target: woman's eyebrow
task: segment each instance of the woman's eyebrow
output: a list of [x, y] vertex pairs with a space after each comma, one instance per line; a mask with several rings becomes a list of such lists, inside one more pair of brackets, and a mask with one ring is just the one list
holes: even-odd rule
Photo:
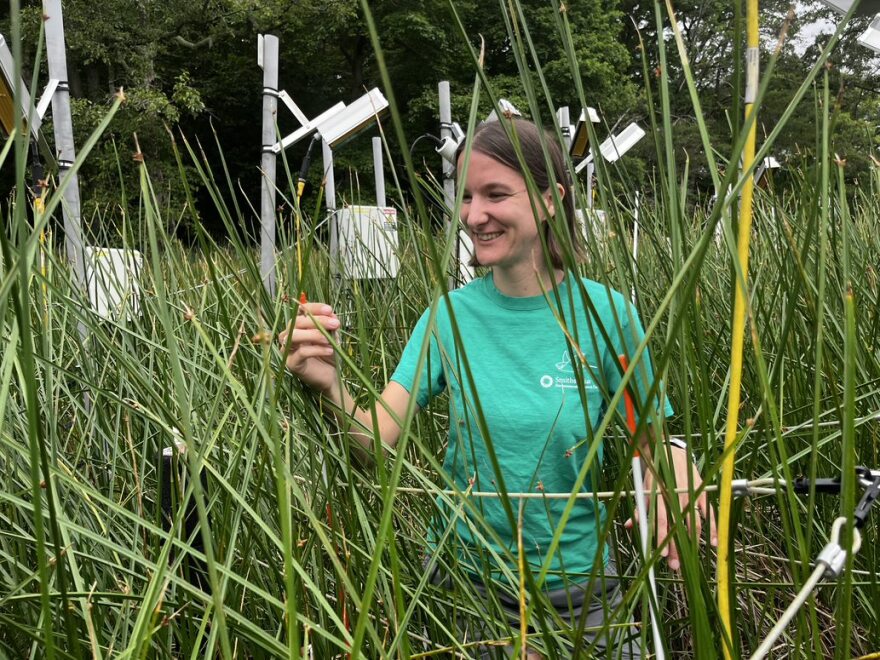
[[483, 186], [483, 189], [490, 191], [500, 190], [505, 191], [510, 191], [512, 188], [512, 186], [504, 182], [492, 181]]

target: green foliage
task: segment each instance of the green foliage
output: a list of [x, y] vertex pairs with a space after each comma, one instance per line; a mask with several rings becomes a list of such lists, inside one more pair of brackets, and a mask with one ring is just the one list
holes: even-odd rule
[[[702, 116], [715, 139], [714, 144], [719, 154], [727, 156], [740, 121], [736, 109], [744, 80], [737, 78], [743, 31], [744, 10], [735, 3], [719, 1], [673, 3], [688, 58], [688, 69], [692, 72], [703, 110]], [[817, 2], [796, 3], [794, 12], [788, 16], [792, 4], [787, 0], [761, 1], [761, 58], [762, 66], [779, 49], [772, 82], [762, 103], [759, 128], [759, 144], [774, 128], [792, 96], [807, 74], [840, 17]], [[838, 109], [849, 116], [839, 118], [842, 133], [833, 135], [841, 151], [850, 155], [846, 176], [852, 181], [861, 178], [863, 186], [870, 176], [870, 145], [876, 142], [876, 110], [870, 102], [880, 87], [876, 56], [869, 50], [857, 44], [856, 39], [865, 29], [868, 19], [852, 20], [846, 27], [839, 46], [831, 58], [832, 88], [840, 91], [837, 101]], [[686, 90], [683, 65], [678, 58], [672, 58], [668, 65], [672, 93], [670, 99], [677, 159], [683, 164], [687, 158], [694, 174], [691, 185], [704, 192], [712, 189], [695, 114]], [[623, 30], [622, 38], [643, 61], [633, 74], [644, 83], [650, 82], [656, 92], [656, 79], [659, 72], [655, 3], [642, 0], [622, 0], [620, 9], [630, 16], [637, 29]], [[783, 165], [791, 158], [794, 163], [801, 152], [817, 153], [819, 127], [815, 98], [811, 95], [803, 101], [776, 140], [774, 154]], [[675, 52], [672, 33], [665, 20], [663, 36], [667, 50]], [[651, 79], [645, 81], [642, 74], [643, 66]], [[816, 35], [816, 26], [825, 26], [824, 31]], [[639, 35], [644, 41], [644, 50], [639, 43]]]
[[[101, 157], [84, 168], [83, 200], [89, 209], [111, 209], [120, 184], [118, 169], [123, 171], [122, 185], [129, 191], [137, 186], [130, 155], [135, 153], [134, 132], [161, 191], [160, 205], [179, 209], [183, 194], [171, 176], [176, 167], [166, 129], [180, 125], [187, 134], [207, 145], [215, 143], [207, 119], [224, 147], [228, 167], [248, 198], [259, 192], [260, 72], [255, 63], [256, 34], [266, 32], [280, 36], [281, 84], [308, 116], [314, 116], [340, 100], [349, 102], [381, 82], [359, 0], [304, 0], [297, 2], [238, 0], [212, 0], [208, 2], [132, 3], [121, 0], [97, 3], [86, 0], [71, 0], [64, 4], [68, 59], [78, 142], [92, 129], [95, 114], [121, 86], [130, 100], [101, 147]], [[426, 132], [438, 133], [437, 83], [450, 80], [456, 120], [465, 121], [473, 74], [467, 43], [478, 44], [481, 34], [487, 45], [486, 73], [497, 91], [523, 107], [526, 93], [512, 57], [501, 4], [468, 1], [455, 5], [464, 23], [466, 36], [459, 34], [447, 0], [418, 3], [385, 0], [371, 4], [397, 98], [406, 109], [405, 131], [409, 141]], [[616, 118], [636, 104], [636, 87], [628, 79], [631, 55], [618, 39], [623, 24], [613, 6], [592, 0], [567, 7], [574, 47], [589, 102]], [[534, 38], [550, 91], [559, 104], [578, 105], [576, 88], [556, 23], [556, 10], [543, 0], [529, 0], [520, 4]], [[369, 140], [354, 140], [336, 155], [340, 173], [371, 162]], [[25, 44], [36, 43], [41, 7], [33, 0], [25, 6]], [[297, 126], [283, 107], [277, 116], [282, 135]], [[306, 147], [302, 144], [287, 154], [296, 169]], [[214, 226], [220, 223], [209, 204], [200, 210]], [[311, 173], [312, 189], [318, 189], [321, 176], [316, 166]], [[480, 113], [488, 114], [492, 103], [484, 97]]]
[[[110, 203], [131, 212], [115, 239], [145, 254], [139, 311], [106, 319], [95, 315], [51, 239], [41, 248], [40, 234], [60, 212], [61, 196], [53, 190], [43, 215], [29, 216], [20, 179], [0, 234], [0, 458], [0, 653], [12, 657], [300, 657], [308, 644], [317, 658], [474, 654], [453, 624], [482, 625], [490, 642], [518, 644], [519, 635], [496, 605], [478, 597], [466, 573], [450, 565], [451, 588], [436, 588], [424, 566], [425, 528], [439, 497], [466, 508], [475, 499], [449, 490], [440, 466], [448, 418], [434, 407], [407, 421], [399, 451], [361, 462], [346, 428], [331, 426], [319, 401], [286, 376], [273, 336], [296, 314], [295, 285], [336, 307], [345, 324], [339, 338], [344, 377], [362, 402], [375, 399], [420, 312], [445, 292], [451, 252], [440, 217], [399, 195], [402, 272], [395, 281], [353, 282], [332, 276], [317, 215], [306, 214], [300, 236], [281, 226], [277, 298], [265, 295], [253, 250], [241, 236], [249, 217], [236, 204], [236, 176], [196, 142], [180, 142], [184, 167], [171, 178], [156, 147], [168, 121], [249, 106], [235, 84], [252, 78], [252, 40], [228, 41], [210, 76], [191, 65], [192, 77], [132, 86], [129, 106], [107, 108], [107, 98], [77, 105], [79, 123], [96, 127], [76, 165], [85, 167], [116, 144], [125, 192]], [[737, 477], [767, 477], [771, 486], [801, 474], [835, 477], [856, 461], [876, 467], [880, 402], [880, 281], [876, 270], [880, 251], [880, 171], [875, 165], [853, 183], [848, 176], [863, 114], [877, 111], [872, 99], [829, 103], [810, 95], [771, 101], [774, 78], [766, 95], [768, 139], [806, 121], [791, 151], [800, 164], [756, 196], [750, 289], [750, 331], [744, 375]], [[655, 164], [653, 194], [640, 208], [640, 253], [632, 260], [632, 194], [643, 182], [621, 166], [600, 170], [599, 193], [608, 224], [589, 224], [589, 262], [570, 266], [621, 291], [635, 290], [657, 369], [656, 387], [665, 387], [678, 413], [668, 425], [697, 451], [708, 484], [718, 479], [730, 362], [732, 230], [745, 173], [738, 171], [741, 119], [715, 123], [687, 103], [687, 84], [674, 75], [649, 82], [674, 88], [674, 110], [647, 115], [658, 127], [642, 154]], [[844, 473], [847, 501], [815, 493], [801, 498], [774, 486], [768, 496], [739, 500], [735, 506], [735, 658], [754, 650], [803, 583], [836, 515], [851, 515], [854, 484]], [[682, 574], [667, 573], [656, 550], [644, 559], [618, 523], [633, 512], [627, 472], [609, 469], [604, 476], [611, 522], [601, 533], [623, 571], [624, 608], [647, 620], [647, 566], [658, 569], [662, 635], [670, 656], [701, 659], [721, 656], [713, 553], [686, 531], [687, 513], [673, 506], [674, 535], [684, 558]], [[865, 654], [880, 647], [877, 515], [863, 530], [864, 544], [835, 587], [823, 584], [779, 642], [791, 658]], [[549, 48], [530, 58], [512, 30], [494, 33], [517, 63], [506, 69], [502, 46], [485, 88], [464, 87], [483, 111], [483, 93], [506, 94], [530, 108], [557, 104], [530, 86], [542, 74], [555, 85], [569, 76]], [[205, 189], [230, 240], [219, 246], [200, 231], [195, 250], [171, 231], [183, 210], [168, 193], [185, 182]], [[571, 628], [548, 618], [542, 591], [525, 579], [529, 622], [545, 632], [529, 641], [549, 658], [574, 656]], [[708, 203], [691, 169], [666, 168], [666, 145], [678, 141], [679, 122], [691, 126], [690, 151], [723, 154], [714, 173], [707, 155], [700, 176], [731, 192]], [[182, 505], [169, 522], [159, 513], [159, 451], [180, 442], [176, 493], [201, 526], [189, 536]], [[223, 35], [235, 21], [268, 24], [295, 6], [238, 2], [208, 22], [209, 33]], [[345, 52], [358, 54], [356, 9], [349, 3], [328, 3], [327, 19], [352, 31]], [[610, 414], [601, 431], [612, 467], [628, 464], [629, 453]], [[198, 9], [182, 6], [176, 36], [195, 44]], [[0, 154], [0, 169], [25, 162], [26, 145], [20, 138]], [[780, 90], [804, 83], [782, 54]], [[540, 7], [513, 3], [539, 25], [555, 25]], [[427, 114], [431, 84], [411, 79]], [[134, 160], [128, 133], [136, 131], [146, 158]], [[326, 79], [340, 95], [356, 76]], [[450, 65], [475, 74], [462, 49]], [[295, 240], [306, 252], [304, 271], [296, 272]], [[665, 487], [675, 487], [661, 459], [655, 466]], [[741, 62], [734, 60], [726, 81], [741, 80]], [[413, 17], [389, 2], [385, 16]], [[451, 558], [451, 540], [443, 541], [438, 557]], [[819, 84], [838, 87], [833, 68]], [[469, 109], [459, 96], [455, 112], [463, 118]], [[644, 627], [643, 656], [654, 650]], [[477, 17], [490, 8], [462, 5]], [[143, 71], [143, 49], [130, 69]], [[365, 54], [362, 72], [376, 66]], [[395, 164], [407, 145], [395, 145]], [[410, 106], [396, 108], [409, 121]]]

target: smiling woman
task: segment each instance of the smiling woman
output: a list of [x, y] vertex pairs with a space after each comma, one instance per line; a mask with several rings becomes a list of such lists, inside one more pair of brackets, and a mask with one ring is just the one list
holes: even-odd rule
[[[471, 173], [466, 182], [461, 211], [461, 219], [474, 243], [476, 264], [495, 268], [497, 285], [501, 291], [515, 292], [516, 288], [510, 288], [513, 282], [534, 281], [534, 272], [544, 270], [539, 231], [542, 224], [546, 222], [545, 212], [552, 215], [554, 211], [552, 195], [549, 190], [542, 192], [537, 200], [531, 199], [523, 186], [525, 182], [520, 174], [487, 155], [477, 152], [471, 156]], [[560, 185], [560, 196], [564, 194], [564, 188]]]
[[[501, 496], [460, 504], [439, 500], [429, 531], [425, 565], [435, 585], [448, 586], [451, 574], [466, 575], [473, 591], [501, 604], [513, 628], [542, 630], [543, 626], [525, 617], [518, 594], [525, 582], [533, 583], [563, 623], [568, 649], [616, 647], [626, 659], [640, 656], [637, 634], [625, 621], [614, 629], [616, 637], [594, 631], [613, 619], [622, 598], [602, 532], [607, 517], [604, 506], [586, 499], [511, 502], [507, 492], [592, 492], [602, 460], [602, 434], [598, 431], [613, 399], [625, 386], [634, 392], [643, 421], [672, 414], [670, 403], [648, 394], [654, 380], [650, 358], [644, 352], [626, 386], [617, 360], [622, 355], [633, 359], [645, 335], [635, 311], [623, 295], [563, 267], [561, 237], [579, 245], [571, 192], [559, 143], [529, 121], [504, 119], [481, 125], [475, 132], [471, 153], [460, 152], [458, 162], [464, 193], [461, 218], [474, 241], [476, 261], [492, 270], [486, 275], [434, 302], [417, 323], [375, 411], [358, 407], [337, 374], [335, 333], [341, 325], [332, 308], [317, 302], [303, 305], [294, 325], [280, 336], [290, 370], [332, 403], [341, 426], [353, 418], [363, 429], [354, 435], [369, 451], [377, 434], [386, 446], [396, 446], [412, 396], [422, 410], [441, 392], [449, 392], [449, 434], [442, 475], [458, 492], [493, 491]], [[678, 483], [701, 483], [686, 451], [670, 451]], [[460, 639], [486, 639], [487, 631], [468, 629], [456, 621]], [[500, 650], [487, 643], [480, 650], [484, 658], [497, 651], [506, 657], [515, 647]], [[661, 498], [656, 513], [665, 531], [666, 508]], [[674, 543], [667, 546], [672, 569], [678, 562]], [[697, 501], [700, 512], [708, 513], [705, 494]], [[643, 453], [651, 453], [643, 433]]]
[[[464, 190], [460, 217], [474, 242], [475, 252], [472, 265], [495, 266], [496, 281], [503, 290], [515, 295], [534, 295], [542, 291], [541, 282], [547, 283], [554, 275], [558, 283], [563, 265], [562, 248], [547, 219], [556, 215], [556, 204], [560, 204], [560, 215], [565, 221], [564, 229], [571, 244], [575, 259], [579, 260], [583, 254], [581, 234], [577, 227], [572, 194], [561, 149], [554, 137], [527, 120], [514, 119], [506, 122], [488, 122], [481, 125], [474, 135], [472, 153], [466, 158], [463, 140], [456, 155], [459, 172], [467, 174], [462, 183]], [[549, 256], [549, 268], [545, 263], [539, 231], [543, 236]]]

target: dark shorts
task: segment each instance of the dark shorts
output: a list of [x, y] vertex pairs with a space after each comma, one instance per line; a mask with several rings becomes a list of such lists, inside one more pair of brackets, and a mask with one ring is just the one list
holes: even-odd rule
[[[618, 660], [641, 660], [641, 645], [638, 629], [619, 607], [622, 601], [621, 588], [613, 562], [608, 563], [602, 580], [594, 580], [588, 593], [586, 584], [546, 592], [547, 601], [560, 619], [553, 621], [550, 616], [542, 617], [553, 641], [544, 652], [545, 638], [533, 623], [529, 626], [530, 648], [548, 658], [606, 658]], [[495, 658], [512, 658], [513, 647], [505, 644], [474, 644], [478, 641], [498, 639], [498, 629], [490, 630], [484, 621], [492, 619], [488, 614], [482, 621], [479, 616], [457, 617], [454, 623], [459, 642], [466, 646], [467, 655], [481, 660]], [[499, 588], [492, 589], [475, 577], [470, 577], [469, 584], [487, 605], [493, 599], [500, 605], [512, 631], [507, 636], [520, 633], [520, 604], [514, 595]], [[452, 588], [452, 578], [439, 566], [435, 565], [430, 581], [439, 587]], [[575, 652], [577, 630], [581, 630], [579, 652]], [[610, 629], [604, 630], [606, 622], [611, 616]], [[426, 570], [431, 562], [426, 560]]]

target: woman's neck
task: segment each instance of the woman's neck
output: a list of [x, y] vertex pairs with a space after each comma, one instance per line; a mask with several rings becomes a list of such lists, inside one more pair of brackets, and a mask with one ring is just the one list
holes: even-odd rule
[[557, 285], [562, 282], [564, 275], [564, 270], [555, 270], [549, 272], [546, 268], [539, 270], [531, 266], [528, 270], [522, 269], [511, 271], [499, 268], [493, 268], [493, 282], [496, 289], [507, 297], [530, 297], [540, 295], [553, 288], [554, 280]]

